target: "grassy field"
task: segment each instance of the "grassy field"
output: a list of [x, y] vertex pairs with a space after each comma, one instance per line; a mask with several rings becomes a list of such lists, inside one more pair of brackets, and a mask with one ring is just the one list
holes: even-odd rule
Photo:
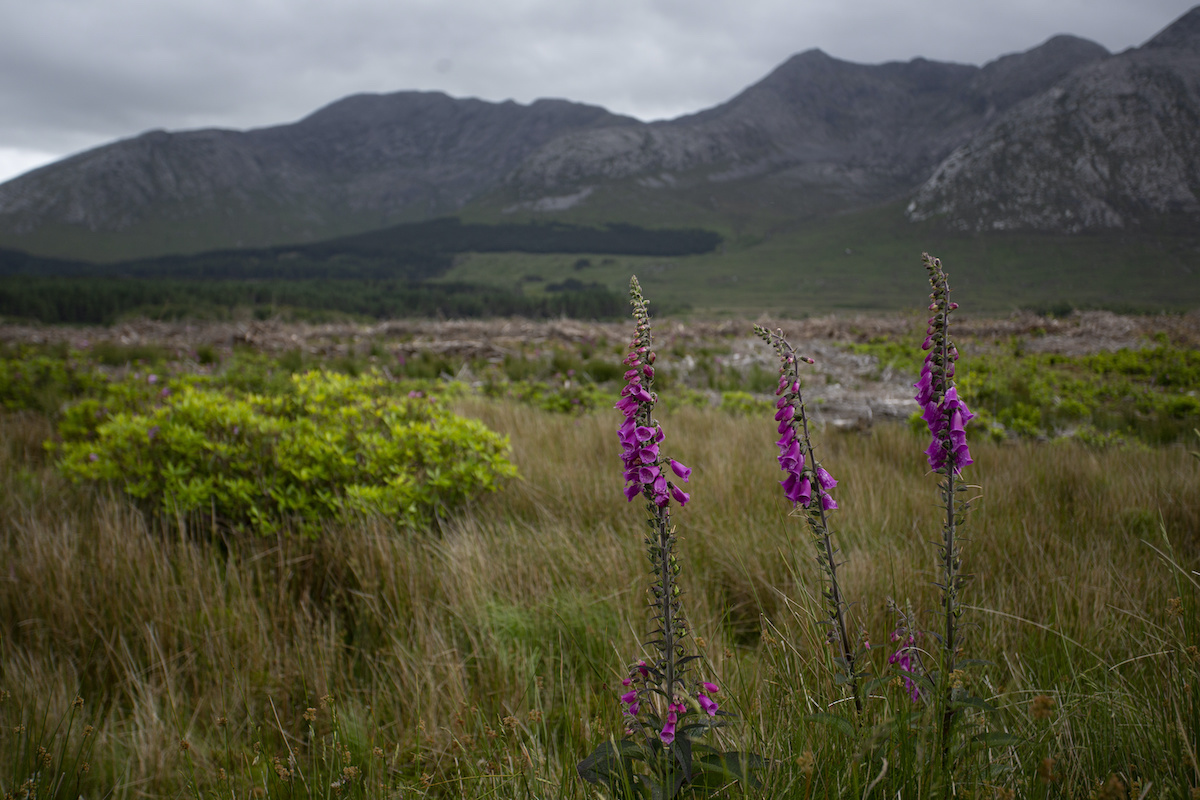
[[[1200, 257], [1194, 237], [1109, 234], [1090, 236], [1061, 236], [1029, 234], [954, 235], [904, 221], [901, 206], [895, 205], [780, 227], [769, 233], [737, 235], [726, 229], [727, 243], [718, 253], [674, 258], [520, 254], [468, 254], [441, 279], [488, 283], [535, 293], [564, 280], [596, 281], [620, 293], [635, 272], [660, 309], [689, 307], [702, 316], [733, 315], [799, 317], [836, 311], [923, 308], [925, 289], [915, 268], [923, 251], [935, 252], [947, 267], [964, 307], [978, 313], [1005, 313], [1019, 308], [1060, 309], [1100, 307], [1142, 311], [1191, 308], [1200, 303]], [[589, 265], [577, 267], [582, 257]]]
[[[454, 408], [509, 436], [519, 478], [423, 531], [380, 520], [328, 523], [319, 538], [255, 538], [185, 520], [156, 518], [111, 488], [66, 483], [41, 443], [54, 436], [55, 407], [0, 415], [0, 787], [7, 796], [160, 797], [594, 797], [574, 767], [598, 743], [621, 732], [620, 679], [647, 637], [643, 511], [622, 497], [616, 412], [551, 413], [514, 400], [465, 394]], [[1200, 587], [1200, 461], [1190, 444], [1098, 446], [972, 435], [974, 501], [965, 529], [967, 659], [981, 659], [962, 678], [993, 710], [970, 712], [966, 733], [1007, 734], [964, 746], [956, 794], [966, 797], [1195, 797], [1200, 783]], [[672, 455], [694, 468], [688, 507], [677, 511], [685, 607], [700, 649], [702, 674], [722, 684], [721, 704], [740, 719], [719, 735], [729, 747], [760, 753], [769, 762], [752, 797], [922, 797], [921, 764], [931, 759], [928, 721], [892, 679], [889, 597], [931, 629], [936, 623], [937, 484], [920, 455], [927, 442], [904, 425], [877, 425], [867, 433], [817, 432], [821, 461], [839, 480], [834, 530], [846, 561], [842, 574], [854, 629], [869, 638], [871, 670], [881, 677], [858, 718], [849, 709], [816, 617], [820, 582], [807, 529], [781, 497], [770, 418], [666, 402], [661, 419]], [[849, 736], [821, 720], [824, 712], [850, 720]]]

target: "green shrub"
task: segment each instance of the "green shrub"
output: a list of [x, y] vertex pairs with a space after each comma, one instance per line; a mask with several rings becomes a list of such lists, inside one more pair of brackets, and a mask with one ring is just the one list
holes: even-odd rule
[[105, 379], [93, 369], [70, 358], [58, 358], [26, 352], [17, 352], [13, 358], [0, 358], [0, 408], [13, 411], [20, 410], [34, 410], [46, 413], [55, 413], [63, 402], [102, 386]]
[[750, 416], [767, 412], [774, 413], [774, 404], [770, 401], [758, 398], [748, 392], [738, 391], [727, 391], [722, 394], [720, 407], [722, 411], [735, 415]]
[[485, 381], [481, 386], [482, 393], [489, 397], [506, 397], [543, 410], [560, 413], [583, 413], [614, 402], [615, 398], [597, 388], [594, 384], [576, 381], [562, 381], [546, 382], [530, 380], [511, 381], [502, 379]]
[[60, 468], [71, 479], [109, 482], [167, 515], [215, 515], [214, 521], [265, 535], [290, 524], [306, 535], [316, 535], [325, 521], [363, 514], [386, 516], [405, 526], [419, 526], [487, 491], [494, 491], [501, 480], [516, 473], [507, 457], [508, 441], [477, 422], [448, 413], [435, 399], [418, 392], [397, 398], [395, 387], [376, 374], [355, 378], [333, 373], [312, 372], [292, 377], [292, 392], [272, 396], [224, 391], [179, 381], [149, 403], [139, 403], [133, 388], [117, 409], [90, 401], [69, 413], [63, 423]]

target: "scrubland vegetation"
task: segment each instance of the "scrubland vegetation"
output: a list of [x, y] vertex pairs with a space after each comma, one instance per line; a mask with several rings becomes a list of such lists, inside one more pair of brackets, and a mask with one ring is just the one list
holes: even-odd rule
[[[487, 362], [426, 353], [403, 361], [367, 342], [351, 357], [156, 348], [12, 346], [0, 363], [0, 519], [0, 789], [14, 797], [594, 797], [575, 767], [600, 741], [622, 735], [621, 680], [646, 641], [645, 513], [622, 496], [615, 401], [626, 335], [569, 347], [540, 344]], [[961, 391], [983, 418], [967, 428], [975, 463], [965, 475], [972, 507], [963, 530], [962, 686], [981, 702], [963, 709], [954, 784], [937, 788], [964, 797], [1196, 797], [1200, 777], [1200, 433], [1195, 399], [1200, 373], [1193, 342], [1171, 334], [1141, 353], [1039, 353], [1022, 339], [959, 339]], [[675, 456], [692, 468], [687, 507], [675, 510], [682, 600], [703, 675], [720, 676], [722, 709], [738, 715], [714, 734], [722, 749], [762, 755], [761, 786], [732, 782], [717, 795], [779, 797], [915, 797], [930, 792], [925, 766], [936, 759], [936, 726], [890, 662], [901, 611], [917, 630], [936, 631], [941, 610], [935, 545], [944, 516], [925, 457], [925, 427], [880, 423], [865, 431], [814, 430], [815, 453], [837, 478], [835, 524], [850, 635], [866, 647], [863, 710], [856, 713], [822, 626], [822, 577], [808, 531], [778, 486], [773, 369], [736, 369], [716, 361], [729, 342], [659, 344], [659, 415]], [[373, 368], [391, 388], [378, 395], [381, 408], [431, 394], [444, 411], [508, 437], [516, 476], [429, 506], [437, 511], [408, 517], [337, 504], [258, 529], [216, 508], [127, 495], [133, 467], [76, 483], [58, 461], [122, 413], [130, 454], [173, 445], [146, 415], [199, 387], [231, 397], [294, 397], [293, 372], [330, 369], [353, 381]], [[859, 339], [860, 353], [915, 381], [920, 333]], [[122, 411], [104, 397], [134, 391], [145, 397]], [[685, 376], [670, 367], [690, 354], [701, 364]], [[89, 408], [93, 427], [70, 427]]]

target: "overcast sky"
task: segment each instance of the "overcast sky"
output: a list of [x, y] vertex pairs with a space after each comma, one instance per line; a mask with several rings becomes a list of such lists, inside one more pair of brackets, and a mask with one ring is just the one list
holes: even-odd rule
[[154, 128], [253, 127], [293, 121], [347, 94], [420, 89], [498, 101], [556, 97], [596, 104], [646, 120], [675, 117], [723, 102], [794, 54], [816, 46], [834, 57], [865, 63], [926, 58], [976, 64], [1032, 47], [1061, 32], [1095, 40], [1115, 52], [1140, 44], [1188, 10], [1196, 0], [0, 0], [0, 181], [69, 154]]

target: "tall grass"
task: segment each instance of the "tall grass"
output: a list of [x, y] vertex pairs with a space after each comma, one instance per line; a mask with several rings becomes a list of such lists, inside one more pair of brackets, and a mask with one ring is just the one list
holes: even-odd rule
[[[427, 534], [405, 534], [375, 520], [330, 529], [316, 542], [288, 536], [252, 540], [190, 527], [187, 520], [147, 520], [121, 498], [63, 483], [41, 451], [50, 423], [36, 415], [0, 416], [0, 637], [0, 788], [18, 794], [22, 751], [76, 752], [83, 724], [95, 726], [80, 791], [84, 796], [322, 796], [589, 797], [573, 768], [595, 742], [620, 731], [619, 679], [645, 628], [641, 510], [622, 501], [614, 413], [570, 417], [468, 397], [457, 409], [510, 436], [521, 478]], [[983, 487], [970, 519], [967, 649], [991, 665], [972, 670], [973, 689], [999, 709], [992, 725], [1015, 733], [1020, 742], [980, 756], [998, 769], [985, 785], [1027, 796], [1086, 796], [1115, 774], [1128, 790], [1183, 797], [1200, 782], [1200, 667], [1195, 574], [1200, 558], [1200, 462], [1181, 448], [1088, 449], [1074, 444], [978, 444], [971, 479]], [[765, 796], [863, 796], [888, 784], [864, 772], [863, 744], [804, 720], [839, 696], [826, 665], [834, 655], [813, 627], [819, 571], [777, 488], [770, 420], [662, 407], [676, 457], [692, 466], [692, 500], [681, 514], [683, 581], [693, 632], [744, 719], [742, 744], [770, 759]], [[825, 434], [822, 462], [839, 477], [839, 535], [848, 558], [840, 576], [856, 597], [880, 601], [849, 608], [851, 626], [880, 643], [896, 623], [881, 601], [888, 596], [921, 612], [938, 608], [929, 535], [940, 523], [918, 437], [906, 428], [881, 426], [869, 434]], [[896, 699], [880, 688], [876, 719], [895, 721]], [[52, 723], [71, 714], [76, 695], [85, 700], [70, 736]], [[885, 652], [871, 650], [875, 673], [886, 673]], [[53, 768], [79, 771], [65, 754]]]

